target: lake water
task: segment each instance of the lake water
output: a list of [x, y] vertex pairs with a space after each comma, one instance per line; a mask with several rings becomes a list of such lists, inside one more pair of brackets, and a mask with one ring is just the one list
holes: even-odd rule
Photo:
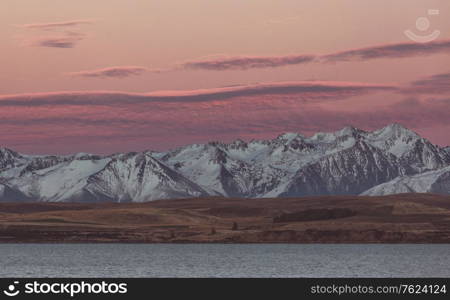
[[322, 244], [308, 245], [277, 244], [95, 244], [0, 244], [0, 277], [450, 277], [450, 245], [326, 245]]

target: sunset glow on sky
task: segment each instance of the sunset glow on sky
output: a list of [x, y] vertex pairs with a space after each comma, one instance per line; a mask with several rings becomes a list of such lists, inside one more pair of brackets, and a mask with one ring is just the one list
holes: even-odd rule
[[[162, 150], [186, 144], [215, 140], [228, 141], [272, 138], [284, 132], [297, 132], [307, 135], [320, 131], [332, 131], [350, 125], [370, 131], [395, 122], [403, 124], [437, 144], [450, 146], [450, 0], [279, 0], [160, 0], [86, 0], [70, 1], [48, 0], [4, 0], [0, 6], [0, 124], [1, 146], [27, 153], [44, 153], [49, 154], [83, 152], [108, 153], [149, 149]], [[424, 44], [414, 41], [404, 34], [407, 29], [420, 36], [427, 36], [439, 29], [440, 35]]]

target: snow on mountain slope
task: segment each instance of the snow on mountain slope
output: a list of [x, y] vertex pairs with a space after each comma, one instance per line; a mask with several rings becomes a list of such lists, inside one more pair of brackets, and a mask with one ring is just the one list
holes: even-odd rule
[[197, 183], [212, 195], [235, 196], [247, 194], [250, 188], [248, 184], [247, 176], [255, 171], [253, 167], [242, 160], [232, 158], [220, 143], [210, 143], [203, 145], [192, 145], [180, 148], [174, 151], [167, 153], [161, 160], [190, 180]]
[[441, 148], [420, 137], [418, 134], [398, 124], [393, 124], [380, 129], [366, 135], [366, 139], [369, 143], [378, 148], [388, 152], [402, 159], [402, 163], [409, 166], [417, 172], [422, 172], [427, 170], [431, 170], [444, 167], [450, 163], [450, 157], [448, 152]]
[[19, 191], [29, 198], [36, 198], [42, 201], [56, 202], [65, 201], [71, 201], [79, 198], [82, 194], [83, 188], [87, 185], [87, 177], [103, 169], [110, 160], [107, 158], [99, 160], [73, 160], [53, 165], [47, 168], [39, 169], [25, 174], [8, 182], [9, 186]]
[[4, 197], [5, 194], [8, 187], [5, 185], [1, 183], [0, 184], [0, 198]]
[[[286, 133], [273, 140], [252, 141], [248, 143], [238, 140], [230, 144], [220, 143], [211, 143], [204, 145], [193, 145], [180, 148], [165, 155], [162, 159], [189, 179], [197, 183], [210, 193], [228, 196], [257, 197], [265, 197], [334, 194], [357, 194], [376, 185], [405, 174], [414, 174], [444, 167], [450, 164], [450, 157], [448, 152], [432, 144], [412, 131], [398, 124], [393, 124], [372, 132], [368, 132], [352, 127], [347, 127], [332, 133], [318, 133], [308, 138], [296, 133]], [[217, 154], [221, 159], [216, 159]]]
[[378, 148], [393, 154], [398, 157], [402, 156], [413, 149], [415, 144], [417, 140], [421, 139], [419, 135], [412, 131], [404, 127], [399, 124], [392, 124], [383, 128], [367, 134], [367, 140], [374, 146]]
[[361, 195], [377, 196], [402, 193], [431, 193], [450, 194], [450, 166], [442, 169], [430, 171], [412, 176], [404, 176], [398, 177], [393, 180], [376, 186], [362, 193]]
[[31, 157], [24, 166], [20, 170], [19, 176], [22, 176], [30, 172], [35, 172], [39, 170], [50, 168], [61, 163], [71, 161], [71, 158], [62, 156], [63, 157], [55, 156], [44, 156], [40, 157]]
[[422, 138], [417, 140], [415, 144], [413, 149], [403, 155], [400, 162], [401, 164], [406, 165], [412, 168], [414, 172], [419, 173], [431, 170], [442, 168], [448, 166], [450, 163], [450, 154], [443, 149], [437, 146], [432, 144], [428, 141]]
[[[146, 201], [162, 199], [219, 195], [229, 197], [292, 197], [310, 195], [359, 194], [401, 178], [414, 178], [418, 174], [427, 174], [450, 166], [450, 148], [441, 148], [398, 124], [393, 124], [370, 133], [350, 126], [332, 133], [317, 133], [309, 137], [294, 133], [285, 133], [271, 140], [254, 140], [247, 142], [239, 140], [229, 143], [216, 142], [189, 145], [164, 152], [145, 151], [101, 156], [84, 153], [61, 156], [41, 156], [25, 155], [0, 147], [0, 201]], [[410, 186], [402, 182], [376, 191], [405, 191]], [[432, 187], [434, 191], [447, 189], [446, 177], [442, 174]]]
[[353, 147], [359, 138], [360, 130], [349, 127], [334, 133], [328, 134], [325, 139], [319, 135], [308, 138], [295, 133], [287, 133], [279, 136], [273, 140], [255, 140], [248, 143], [238, 140], [229, 144], [214, 142], [206, 144], [189, 145], [167, 153], [160, 159], [192, 181], [197, 183], [210, 193], [214, 195], [252, 197], [272, 197], [284, 191], [281, 187], [286, 186], [300, 169], [325, 157]]
[[0, 148], [0, 174], [6, 170], [12, 168], [17, 167], [23, 164], [26, 160], [26, 158], [20, 154], [16, 152], [6, 148]]
[[85, 191], [96, 200], [105, 200], [123, 202], [140, 202], [161, 199], [171, 198], [196, 197], [209, 195], [201, 187], [185, 178], [175, 171], [166, 166], [154, 158], [148, 153], [132, 153], [122, 155], [109, 161], [102, 170], [90, 176]]
[[396, 158], [392, 155], [387, 155], [380, 150], [359, 139], [351, 148], [324, 157], [318, 161], [300, 169], [294, 178], [287, 186], [285, 190], [278, 196], [287, 197], [311, 195], [326, 195], [357, 194], [375, 185], [392, 179], [398, 176], [402, 173], [402, 169], [396, 164]]

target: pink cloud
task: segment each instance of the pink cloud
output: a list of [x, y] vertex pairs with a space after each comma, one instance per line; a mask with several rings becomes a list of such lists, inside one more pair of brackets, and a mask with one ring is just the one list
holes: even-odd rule
[[383, 84], [375, 84], [352, 82], [310, 81], [301, 81], [297, 82], [279, 82], [250, 85], [187, 91], [163, 91], [147, 93], [134, 93], [103, 91], [81, 92], [62, 92], [9, 95], [0, 96], [0, 106], [62, 106], [66, 105], [117, 106], [135, 104], [156, 103], [160, 102], [185, 103], [191, 103], [217, 101], [226, 101], [239, 98], [273, 96], [277, 97], [288, 96], [296, 97], [299, 100], [324, 99], [339, 99], [376, 92], [387, 91], [395, 91], [399, 88], [395, 85]]
[[[108, 152], [154, 149], [161, 150], [185, 144], [216, 140], [230, 141], [234, 139], [271, 138], [283, 132], [290, 131], [312, 134], [318, 131], [328, 131], [351, 125], [365, 129], [374, 129], [396, 122], [419, 131], [425, 128], [450, 126], [450, 97], [435, 98], [431, 97], [423, 98], [413, 97], [382, 106], [354, 107], [339, 104], [336, 100], [380, 92], [401, 95], [408, 89], [446, 79], [445, 74], [428, 77], [405, 86], [397, 86], [351, 82], [279, 82], [211, 89], [186, 91], [163, 91], [147, 93], [133, 93], [106, 91], [82, 92], [64, 92], [6, 95], [0, 96], [0, 123], [3, 145], [22, 151], [40, 153], [68, 153], [77, 151]], [[434, 130], [432, 138], [450, 144], [450, 140], [445, 131]], [[366, 98], [358, 97], [353, 100], [360, 103]]]
[[111, 67], [93, 70], [86, 71], [82, 71], [69, 73], [69, 75], [82, 77], [107, 78], [124, 78], [132, 76], [138, 76], [149, 70], [145, 67], [133, 66], [119, 66], [117, 67]]
[[69, 27], [76, 27], [83, 24], [90, 24], [94, 22], [91, 20], [74, 20], [70, 21], [48, 23], [44, 23], [24, 24], [19, 27], [26, 29], [31, 29], [48, 31], [51, 30], [60, 32], [53, 35], [48, 36], [30, 36], [23, 39], [25, 45], [41, 47], [60, 48], [64, 49], [70, 48], [74, 48], [79, 41], [83, 40], [86, 36], [85, 34], [75, 31], [70, 31], [66, 29]]
[[[425, 100], [411, 98], [376, 108], [358, 108], [343, 106], [336, 110], [336, 103], [317, 101], [300, 101], [297, 94], [279, 94], [275, 95], [255, 94], [239, 97], [238, 101], [177, 101], [150, 101], [141, 95], [111, 92], [107, 93], [60, 93], [1, 96], [0, 125], [2, 132], [2, 144], [17, 150], [33, 153], [69, 153], [80, 151], [107, 153], [121, 151], [135, 151], [147, 149], [162, 150], [186, 144], [217, 140], [229, 141], [239, 138], [247, 140], [252, 139], [271, 138], [287, 131], [299, 132], [307, 135], [320, 131], [335, 130], [347, 125], [351, 125], [365, 129], [373, 129], [397, 122], [416, 130], [436, 126], [450, 126], [450, 98], [429, 98]], [[438, 131], [434, 131], [437, 138], [450, 144], [450, 140], [444, 130], [439, 137]], [[29, 105], [28, 102], [38, 101], [38, 105]], [[167, 96], [169, 92], [157, 92]], [[13, 103], [19, 103], [20, 110]], [[183, 93], [178, 91], [176, 98]]]
[[227, 56], [204, 59], [198, 59], [187, 61], [178, 65], [175, 69], [202, 70], [224, 71], [227, 70], [245, 70], [259, 68], [272, 68], [290, 65], [298, 65], [308, 63], [319, 63], [349, 61], [363, 61], [375, 59], [385, 59], [413, 57], [431, 55], [441, 53], [450, 53], [450, 40], [437, 40], [425, 44], [410, 42], [387, 44], [347, 50], [323, 55], [321, 54], [303, 54], [272, 56]]
[[409, 94], [437, 94], [441, 95], [450, 93], [450, 73], [446, 73], [442, 74], [438, 74], [421, 79], [413, 82], [408, 86], [403, 89], [403, 92]]
[[70, 32], [64, 34], [52, 36], [44, 36], [34, 37], [24, 42], [31, 46], [43, 47], [58, 48], [74, 48], [77, 44], [79, 42], [85, 38], [85, 34], [77, 33]]
[[226, 57], [197, 60], [189, 61], [182, 63], [180, 67], [183, 69], [191, 69], [195, 70], [199, 69], [220, 71], [225, 70], [243, 70], [259, 68], [270, 68], [293, 65], [303, 64], [313, 62], [317, 57], [313, 55], [288, 55], [286, 56], [246, 56]]
[[348, 50], [321, 56], [321, 60], [326, 62], [347, 61], [351, 61], [353, 60], [360, 61], [383, 58], [401, 58], [430, 55], [440, 53], [450, 53], [450, 40], [437, 40], [427, 43], [408, 42], [388, 44]]
[[75, 20], [59, 22], [38, 23], [28, 24], [21, 25], [20, 27], [28, 29], [40, 29], [44, 30], [49, 29], [56, 29], [61, 28], [72, 27], [85, 24], [92, 24], [93, 20], [82, 19], [80, 20]]
[[[201, 102], [178, 103], [166, 102], [132, 104], [122, 107], [81, 106], [29, 107], [19, 110], [4, 107], [0, 113], [3, 145], [22, 151], [45, 153], [50, 153], [83, 151], [107, 153], [119, 151], [134, 151], [148, 149], [162, 150], [186, 144], [216, 140], [229, 141], [239, 138], [247, 140], [272, 138], [284, 132], [298, 132], [309, 135], [319, 131], [333, 131], [349, 124], [364, 129], [374, 129], [396, 122], [416, 130], [436, 126], [450, 126], [450, 99], [434, 99], [420, 100], [412, 98], [376, 109], [361, 109], [343, 108], [337, 111], [326, 106], [319, 106], [312, 103], [300, 103], [294, 99], [286, 99], [279, 102], [270, 97], [252, 97], [235, 102], [225, 102], [212, 105]], [[446, 142], [450, 144], [449, 136], [442, 132], [447, 137]]]

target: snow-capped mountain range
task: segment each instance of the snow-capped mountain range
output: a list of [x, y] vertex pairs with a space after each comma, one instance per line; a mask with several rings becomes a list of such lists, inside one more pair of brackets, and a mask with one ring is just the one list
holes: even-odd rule
[[205, 144], [193, 144], [165, 152], [148, 151], [116, 154], [104, 156], [81, 153], [65, 156], [24, 155], [5, 148], [0, 148], [0, 201], [99, 202], [103, 201], [126, 202], [139, 202], [161, 199], [213, 196], [253, 198], [268, 197], [294, 197], [312, 195], [382, 195], [409, 192], [425, 192], [450, 194], [450, 147], [444, 148], [434, 145], [414, 132], [398, 124], [393, 124], [370, 133], [350, 126], [333, 133], [318, 133], [309, 137], [294, 133], [285, 133], [272, 140], [255, 140], [248, 142], [237, 140], [231, 143], [212, 142]]

